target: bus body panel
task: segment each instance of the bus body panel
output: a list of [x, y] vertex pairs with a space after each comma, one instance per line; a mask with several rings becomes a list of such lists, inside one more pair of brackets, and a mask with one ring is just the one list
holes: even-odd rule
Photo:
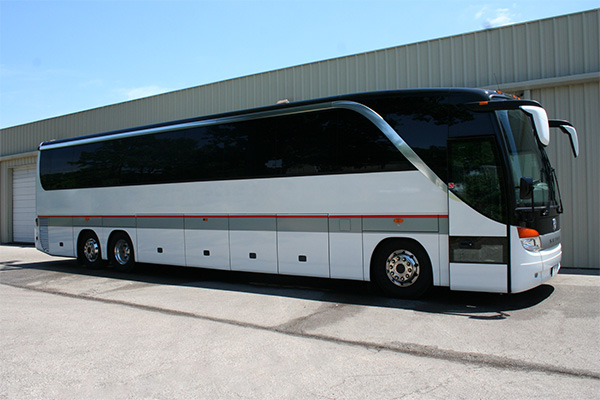
[[328, 232], [297, 232], [277, 231], [278, 259], [278, 272], [281, 274], [320, 277], [330, 277], [329, 256]]
[[504, 293], [508, 293], [507, 282], [507, 264], [471, 263], [451, 263], [450, 286], [450, 290], [460, 290], [471, 291], [475, 290], [489, 292]]
[[38, 216], [110, 216], [121, 217], [149, 214], [157, 215], [188, 214], [343, 214], [353, 215], [374, 214], [447, 214], [446, 194], [418, 171], [357, 174], [222, 181], [117, 187], [46, 191], [38, 186]]
[[538, 286], [542, 284], [558, 273], [562, 255], [562, 248], [561, 244], [536, 252], [527, 251], [523, 247], [519, 238], [518, 232], [516, 227], [511, 227], [512, 267], [512, 276], [511, 280], [512, 286], [512, 292], [517, 293], [525, 291]]
[[[228, 227], [221, 229], [208, 230], [204, 229], [195, 229], [186, 225], [198, 218], [186, 218], [185, 241], [186, 266], [191, 267], [210, 268], [224, 270], [231, 270], [230, 255], [229, 232]], [[224, 220], [227, 226], [228, 219], [218, 218]]]
[[[507, 225], [496, 222], [478, 213], [450, 192], [449, 199], [449, 229], [450, 237], [455, 237], [466, 243], [450, 249], [449, 280], [449, 285], [452, 290], [479, 290], [504, 293], [508, 293], [508, 260], [503, 258], [501, 253], [508, 252], [507, 248], [497, 250], [491, 247], [503, 246], [499, 244], [488, 245], [486, 250], [483, 245], [477, 245], [477, 239], [482, 237], [504, 239], [507, 234]], [[492, 251], [496, 254], [488, 254]]]
[[141, 262], [182, 266], [186, 266], [185, 251], [185, 244], [183, 224], [183, 216], [178, 217], [172, 216], [167, 217], [161, 216], [151, 216], [146, 215], [137, 218], [138, 223], [137, 234], [137, 260]]
[[230, 247], [231, 269], [235, 271], [240, 271], [270, 273], [276, 274], [278, 272], [277, 257], [277, 232], [274, 230], [266, 231], [236, 230], [232, 227], [230, 234]]
[[494, 221], [489, 218], [484, 216], [466, 204], [451, 192], [449, 192], [448, 200], [449, 206], [449, 234], [452, 236], [491, 236], [506, 237], [507, 233], [507, 225]]
[[448, 287], [450, 286], [449, 249], [449, 236], [446, 229], [446, 233], [442, 230], [438, 236], [438, 244], [439, 252], [438, 250], [439, 264], [436, 266], [434, 263], [433, 268], [434, 282], [437, 282], [437, 286], [441, 286]]
[[75, 247], [73, 239], [73, 226], [54, 226], [50, 225], [48, 229], [48, 236], [53, 238], [49, 243], [48, 253], [59, 256], [71, 257], [75, 257]]
[[[331, 278], [358, 280], [369, 280], [364, 276], [363, 245], [363, 235], [361, 226], [362, 218], [330, 218], [329, 248], [330, 258], [330, 274]], [[336, 231], [331, 227], [337, 225], [338, 230], [340, 226], [344, 229], [348, 228], [348, 231]]]
[[[244, 181], [208, 182], [111, 188], [111, 196], [105, 195], [107, 188], [80, 189], [65, 191], [39, 191], [39, 215], [53, 218], [74, 209], [81, 210], [77, 220], [102, 221], [99, 227], [81, 227], [62, 242], [69, 243], [71, 257], [79, 234], [84, 229], [91, 229], [99, 236], [104, 260], [111, 233], [118, 230], [127, 232], [135, 245], [135, 259], [140, 262], [195, 266], [231, 270], [315, 276], [349, 279], [369, 279], [370, 256], [377, 243], [373, 243], [363, 250], [363, 232], [377, 232], [378, 241], [391, 237], [413, 237], [426, 248], [432, 260], [436, 285], [440, 276], [439, 249], [440, 215], [442, 232], [447, 231], [447, 196], [418, 171], [364, 174], [266, 179]], [[220, 225], [200, 229], [198, 223], [205, 218], [219, 221]], [[307, 216], [320, 223], [308, 236]], [[424, 242], [418, 231], [432, 232]], [[306, 256], [306, 261], [299, 261], [299, 256]], [[283, 230], [277, 229], [279, 219]], [[379, 215], [373, 215], [373, 210], [379, 210]], [[160, 213], [148, 214], [151, 209]], [[49, 235], [54, 243], [56, 237]]]

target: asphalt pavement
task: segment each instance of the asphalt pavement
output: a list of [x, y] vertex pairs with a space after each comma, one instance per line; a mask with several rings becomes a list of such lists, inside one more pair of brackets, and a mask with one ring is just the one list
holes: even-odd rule
[[47, 256], [28, 246], [0, 246], [0, 399], [222, 399], [237, 398], [260, 399], [456, 399], [533, 398], [600, 399], [600, 278], [598, 271], [564, 270], [547, 284], [522, 294], [506, 295], [449, 291], [439, 287], [418, 301], [383, 298], [369, 283], [348, 281], [238, 273], [146, 264], [133, 273], [122, 273], [109, 269], [91, 270], [78, 266], [74, 260]]

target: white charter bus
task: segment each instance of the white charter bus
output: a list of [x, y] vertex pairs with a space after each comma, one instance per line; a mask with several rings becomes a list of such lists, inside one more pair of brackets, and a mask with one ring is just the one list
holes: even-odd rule
[[425, 89], [375, 92], [340, 96], [171, 122], [43, 143], [39, 147], [37, 190], [36, 248], [48, 254], [75, 257], [84, 265], [95, 268], [109, 262], [116, 269], [131, 270], [135, 263], [152, 263], [240, 271], [374, 281], [387, 295], [416, 298], [432, 286], [445, 286], [455, 290], [518, 293], [540, 285], [559, 271], [561, 258], [560, 215], [562, 209], [557, 180], [544, 149], [550, 141], [550, 127], [558, 127], [571, 138], [573, 153], [578, 154], [576, 130], [566, 121], [549, 121], [543, 108], [536, 102], [481, 89]]

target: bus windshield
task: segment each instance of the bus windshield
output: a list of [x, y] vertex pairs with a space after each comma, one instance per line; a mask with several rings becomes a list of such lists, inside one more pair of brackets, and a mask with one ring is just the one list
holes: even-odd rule
[[[527, 207], [536, 206], [550, 207], [558, 205], [553, 178], [552, 169], [545, 151], [536, 138], [531, 117], [520, 110], [502, 110], [496, 111], [504, 131], [508, 148], [509, 168], [511, 173], [517, 207]], [[520, 182], [522, 177], [531, 178], [533, 182], [533, 191], [532, 198], [522, 199], [519, 194]]]

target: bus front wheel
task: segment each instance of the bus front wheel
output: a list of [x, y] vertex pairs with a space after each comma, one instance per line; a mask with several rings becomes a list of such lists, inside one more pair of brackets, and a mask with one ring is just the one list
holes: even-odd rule
[[128, 235], [122, 232], [119, 232], [114, 234], [110, 241], [109, 248], [109, 256], [111, 264], [114, 268], [120, 271], [127, 272], [133, 270], [135, 265], [134, 254], [134, 249], [131, 240]]
[[389, 296], [405, 298], [417, 298], [423, 295], [432, 285], [432, 271], [431, 262], [425, 250], [417, 243], [411, 240], [403, 239], [394, 239], [382, 243], [377, 249], [373, 257], [371, 268], [371, 273], [372, 279], [383, 292]]

